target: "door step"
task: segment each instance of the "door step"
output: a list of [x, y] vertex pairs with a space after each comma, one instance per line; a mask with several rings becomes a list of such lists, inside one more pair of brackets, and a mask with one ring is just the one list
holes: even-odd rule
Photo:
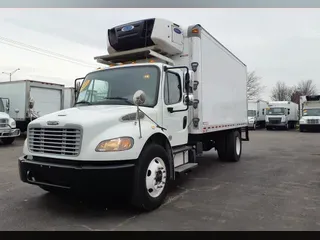
[[189, 172], [190, 171], [198, 166], [198, 163], [186, 163], [188, 164], [184, 164], [179, 166], [175, 168], [175, 173], [179, 175], [183, 173]]
[[173, 154], [175, 154], [187, 151], [192, 149], [192, 146], [180, 146], [182, 147], [177, 147], [173, 148]]

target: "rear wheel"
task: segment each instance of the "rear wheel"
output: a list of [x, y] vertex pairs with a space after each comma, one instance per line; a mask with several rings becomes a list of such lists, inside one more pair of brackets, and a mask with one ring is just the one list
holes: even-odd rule
[[133, 192], [132, 200], [132, 204], [139, 209], [145, 211], [151, 211], [159, 207], [163, 202], [167, 194], [168, 189], [169, 175], [169, 160], [168, 155], [164, 148], [159, 145], [151, 144], [144, 149], [139, 159], [139, 162], [136, 167], [135, 172]]
[[3, 138], [0, 140], [4, 143], [2, 144], [8, 145], [12, 144], [14, 142], [15, 138], [14, 137], [11, 137], [7, 138]]
[[221, 141], [217, 150], [218, 150], [218, 154], [219, 158], [223, 161], [238, 162], [240, 159], [242, 152], [242, 143], [241, 136], [239, 132], [240, 131], [231, 131], [233, 132], [228, 132], [225, 137], [224, 141]]

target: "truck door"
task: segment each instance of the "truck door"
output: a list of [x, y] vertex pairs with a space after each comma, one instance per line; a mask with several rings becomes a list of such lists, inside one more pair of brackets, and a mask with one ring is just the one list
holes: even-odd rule
[[183, 72], [180, 70], [170, 70], [165, 74], [165, 78], [163, 82], [163, 127], [167, 129], [166, 133], [169, 139], [172, 146], [176, 146], [186, 144], [188, 139], [188, 111], [177, 111], [180, 110], [184, 110], [188, 107], [184, 104], [183, 97], [183, 87], [184, 89]]

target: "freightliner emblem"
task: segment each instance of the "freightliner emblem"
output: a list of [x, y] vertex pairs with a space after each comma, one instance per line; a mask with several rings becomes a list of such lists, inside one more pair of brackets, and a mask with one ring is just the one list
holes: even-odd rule
[[57, 125], [60, 123], [57, 121], [47, 121], [47, 125]]

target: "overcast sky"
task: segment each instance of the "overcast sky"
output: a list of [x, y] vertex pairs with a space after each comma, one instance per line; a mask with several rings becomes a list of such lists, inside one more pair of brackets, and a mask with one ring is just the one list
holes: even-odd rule
[[[199, 23], [243, 61], [247, 64], [249, 71], [255, 70], [258, 75], [262, 77], [262, 82], [266, 87], [262, 97], [268, 101], [271, 89], [278, 80], [284, 81], [289, 85], [293, 85], [303, 79], [313, 79], [320, 89], [320, 31], [320, 9], [237, 9], [0, 9], [0, 54], [0, 72], [9, 72], [18, 68], [22, 69], [12, 76], [12, 80], [25, 79], [31, 79], [61, 83], [71, 87], [75, 78], [83, 76], [96, 67], [94, 56], [106, 54], [106, 41], [107, 29], [120, 24], [151, 17], [158, 17], [165, 18], [183, 26]], [[5, 44], [4, 38], [52, 51], [82, 61], [84, 64], [76, 64], [41, 55]], [[8, 75], [0, 74], [0, 81], [8, 80]]]

